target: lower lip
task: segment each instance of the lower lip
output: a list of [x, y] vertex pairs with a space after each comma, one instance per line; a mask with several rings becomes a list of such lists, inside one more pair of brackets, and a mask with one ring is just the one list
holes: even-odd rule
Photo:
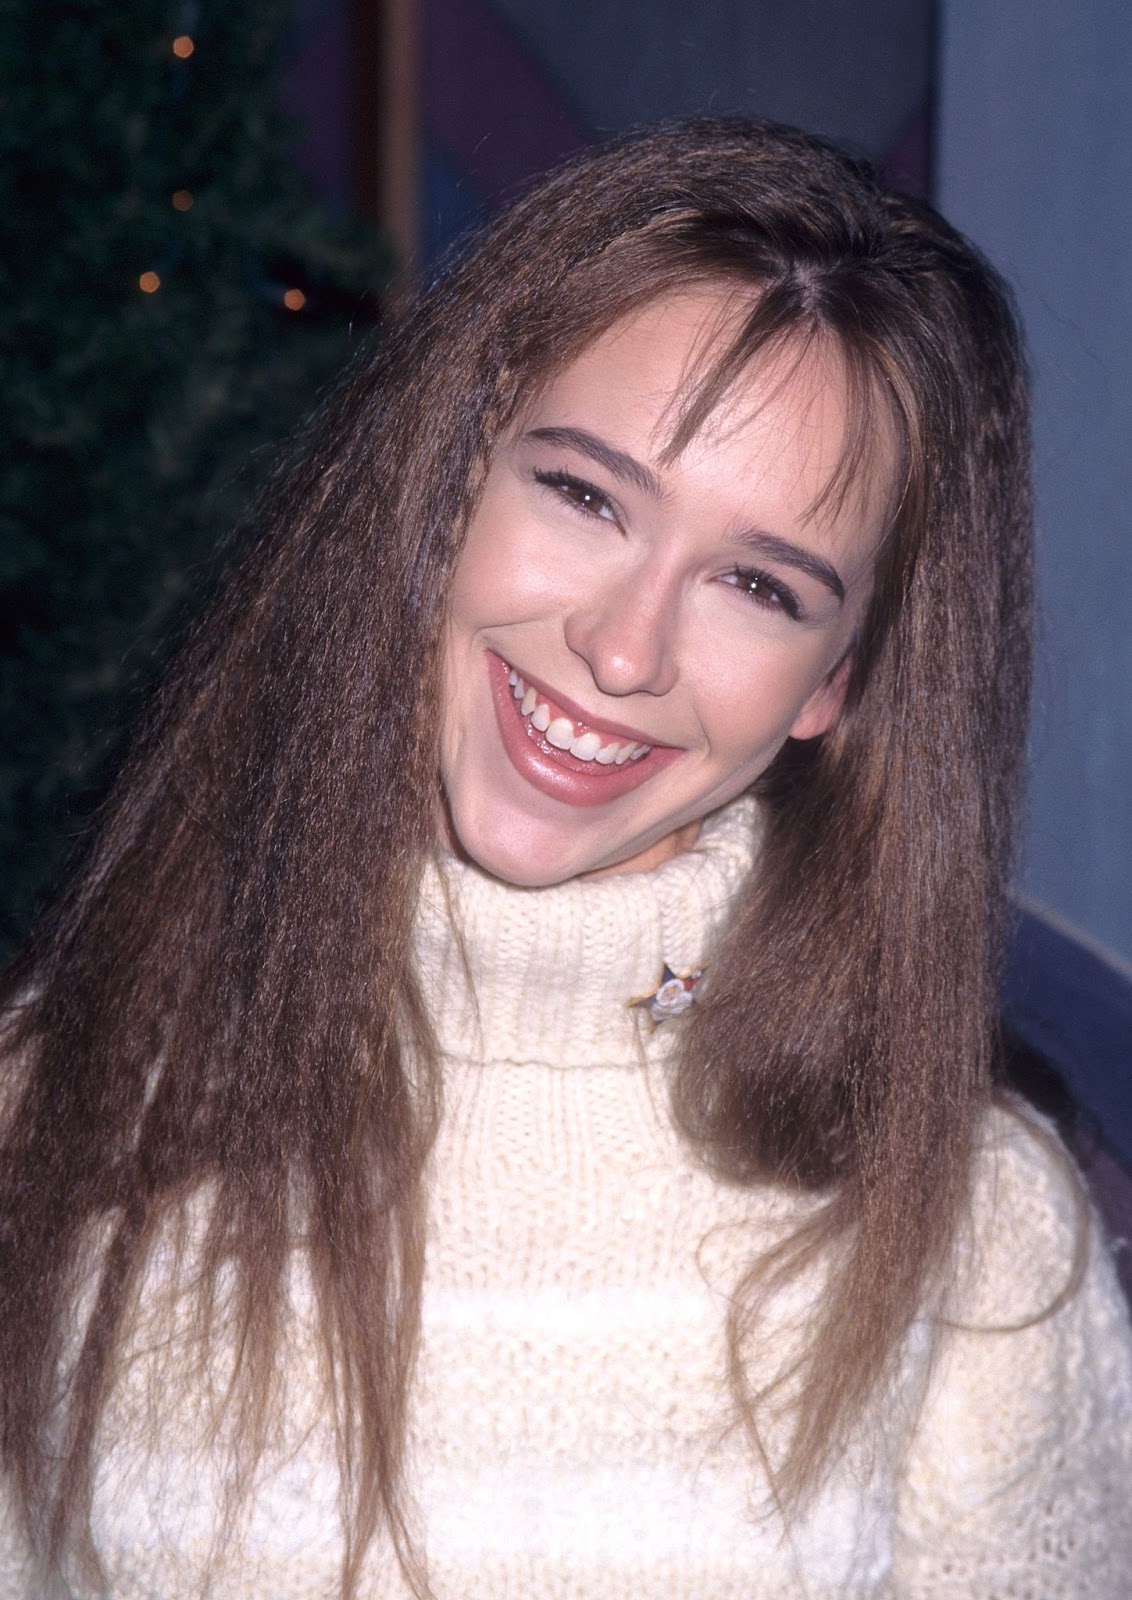
[[487, 653], [487, 664], [494, 708], [504, 749], [519, 774], [548, 796], [574, 806], [596, 806], [610, 802], [634, 790], [679, 758], [681, 750], [655, 746], [648, 755], [620, 766], [585, 763], [549, 745], [520, 713], [508, 681], [509, 667], [495, 653]]

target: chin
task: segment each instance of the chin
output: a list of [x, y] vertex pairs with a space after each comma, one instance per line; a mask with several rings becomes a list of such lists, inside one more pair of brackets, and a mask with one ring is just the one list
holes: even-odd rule
[[516, 862], [509, 859], [486, 859], [469, 857], [480, 869], [502, 882], [517, 888], [534, 890], [551, 887], [563, 882], [568, 882], [582, 874], [570, 870], [559, 872], [548, 871], [530, 862]]
[[627, 840], [621, 849], [614, 844], [604, 849], [596, 840], [591, 843], [577, 839], [563, 839], [557, 830], [542, 828], [526, 819], [511, 817], [503, 824], [497, 814], [485, 825], [456, 811], [450, 815], [450, 832], [457, 851], [482, 870], [499, 880], [521, 888], [544, 888], [611, 867], [634, 856], [641, 847], [637, 840]]
[[563, 882], [591, 870], [603, 863], [575, 862], [571, 853], [546, 849], [516, 848], [514, 841], [483, 837], [474, 830], [462, 830], [457, 827], [454, 831], [459, 852], [481, 870], [502, 881], [521, 888], [544, 888]]

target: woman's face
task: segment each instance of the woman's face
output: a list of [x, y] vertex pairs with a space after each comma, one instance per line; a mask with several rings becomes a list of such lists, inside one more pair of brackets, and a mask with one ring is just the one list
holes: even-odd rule
[[467, 856], [503, 880], [536, 887], [598, 871], [653, 866], [692, 841], [699, 820], [744, 790], [765, 769], [788, 737], [810, 738], [828, 729], [840, 709], [852, 641], [870, 592], [875, 556], [891, 495], [896, 448], [881, 440], [869, 479], [816, 515], [811, 511], [839, 462], [846, 426], [846, 386], [837, 361], [817, 349], [770, 359], [731, 393], [675, 462], [662, 462], [678, 395], [735, 313], [723, 292], [706, 289], [663, 298], [619, 323], [541, 390], [498, 450], [456, 570], [448, 628], [441, 770], [451, 829]]

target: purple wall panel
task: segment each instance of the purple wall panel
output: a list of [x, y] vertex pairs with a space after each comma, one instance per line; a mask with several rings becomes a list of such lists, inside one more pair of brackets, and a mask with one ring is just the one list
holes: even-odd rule
[[354, 202], [353, 183], [351, 52], [350, 0], [310, 0], [297, 8], [291, 58], [283, 89], [283, 105], [301, 127], [298, 156], [300, 168], [311, 178], [324, 201], [340, 213], [350, 210]]
[[477, 199], [490, 205], [533, 175], [553, 165], [588, 141], [588, 134], [570, 108], [565, 94], [509, 26], [481, 0], [424, 0], [423, 17], [425, 135], [448, 164], [468, 179]]

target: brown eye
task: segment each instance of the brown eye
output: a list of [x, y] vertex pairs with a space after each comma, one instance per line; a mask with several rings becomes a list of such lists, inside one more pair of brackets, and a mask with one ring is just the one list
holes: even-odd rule
[[727, 576], [727, 581], [757, 604], [770, 610], [780, 610], [795, 620], [801, 615], [801, 608], [797, 597], [789, 587], [760, 569], [736, 568]]
[[583, 485], [565, 487], [565, 493], [581, 507], [587, 511], [598, 512], [603, 509], [605, 503], [602, 497], [593, 489]]
[[534, 476], [537, 481], [584, 514], [612, 521], [617, 520], [612, 505], [607, 496], [594, 485], [571, 474], [563, 471], [551, 472], [536, 471]]

